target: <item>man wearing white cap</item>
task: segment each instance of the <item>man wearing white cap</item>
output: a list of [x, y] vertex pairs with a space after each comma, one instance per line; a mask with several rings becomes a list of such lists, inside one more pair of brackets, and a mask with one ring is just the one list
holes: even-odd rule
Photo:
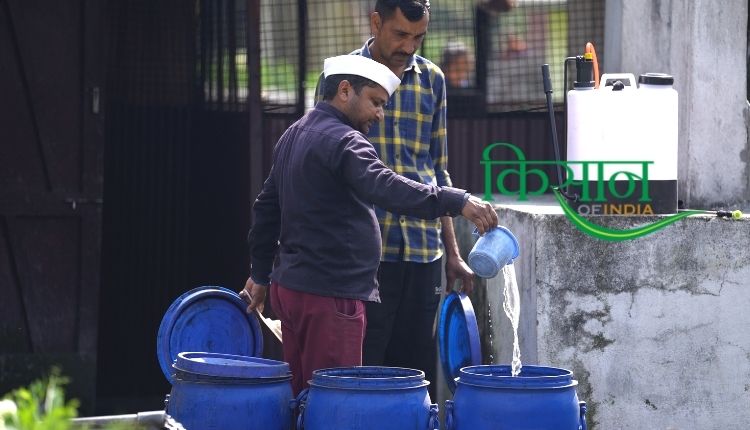
[[[324, 65], [325, 86], [324, 101], [287, 129], [274, 148], [272, 169], [253, 207], [254, 221], [249, 237], [251, 258], [250, 276], [241, 295], [250, 303], [249, 312], [264, 302], [267, 286], [271, 286], [271, 303], [282, 324], [283, 354], [292, 371], [292, 384], [295, 394], [303, 389], [314, 370], [329, 367], [361, 365], [365, 322], [364, 301], [379, 301], [376, 275], [380, 259], [381, 239], [373, 203], [394, 212], [427, 219], [462, 214], [484, 231], [497, 224], [497, 217], [490, 205], [459, 189], [421, 184], [398, 175], [383, 164], [364, 134], [383, 117], [383, 106], [401, 81], [386, 67], [366, 57], [346, 55], [327, 59]], [[277, 266], [272, 266], [278, 251]]]

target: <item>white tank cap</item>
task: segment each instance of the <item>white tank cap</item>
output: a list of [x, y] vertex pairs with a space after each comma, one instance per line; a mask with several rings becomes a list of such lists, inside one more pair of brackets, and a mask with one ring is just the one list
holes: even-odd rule
[[638, 80], [639, 84], [654, 85], [673, 85], [674, 81], [673, 77], [671, 75], [662, 73], [645, 73], [640, 75]]

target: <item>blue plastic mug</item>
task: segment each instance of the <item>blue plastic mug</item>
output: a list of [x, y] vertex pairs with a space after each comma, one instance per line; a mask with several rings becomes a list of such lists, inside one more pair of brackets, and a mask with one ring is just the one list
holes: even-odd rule
[[478, 239], [468, 256], [468, 264], [477, 276], [484, 278], [492, 278], [496, 276], [502, 267], [513, 262], [513, 261], [519, 254], [519, 245], [517, 239], [506, 227], [499, 226], [479, 236], [477, 229], [474, 230], [474, 234]]

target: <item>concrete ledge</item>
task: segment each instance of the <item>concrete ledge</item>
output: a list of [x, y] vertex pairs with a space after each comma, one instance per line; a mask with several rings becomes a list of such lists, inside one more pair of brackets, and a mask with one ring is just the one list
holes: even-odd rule
[[[589, 237], [576, 229], [553, 202], [545, 201], [533, 205], [501, 204], [497, 208], [501, 223], [515, 233], [522, 249], [515, 266], [522, 303], [519, 333], [523, 364], [539, 364], [571, 369], [579, 381], [578, 394], [588, 405], [590, 429], [638, 428], [643, 427], [669, 429], [745, 428], [750, 420], [750, 275], [750, 218], [733, 221], [710, 216], [691, 216], [648, 236], [624, 242], [607, 242]], [[502, 277], [489, 280], [472, 297], [482, 333], [485, 361], [499, 363], [510, 363], [512, 348], [512, 330], [502, 310]], [[594, 217], [594, 223], [614, 228], [630, 228], [658, 220], [658, 217]], [[474, 244], [469, 223], [460, 216], [454, 221], [464, 257]]]

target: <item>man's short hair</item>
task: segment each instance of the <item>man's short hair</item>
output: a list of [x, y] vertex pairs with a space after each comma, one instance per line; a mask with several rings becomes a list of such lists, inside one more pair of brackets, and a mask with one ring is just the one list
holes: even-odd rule
[[346, 74], [337, 74], [335, 75], [331, 75], [325, 78], [323, 82], [322, 95], [323, 93], [323, 100], [328, 101], [333, 99], [337, 93], [339, 85], [343, 80], [348, 81], [353, 88], [356, 94], [359, 95], [363, 86], [375, 87], [379, 86], [379, 84], [367, 78], [358, 75]]
[[375, 11], [381, 16], [382, 20], [388, 20], [394, 13], [398, 7], [404, 15], [409, 21], [414, 22], [421, 20], [424, 16], [429, 14], [430, 8], [430, 4], [429, 0], [376, 0]]

